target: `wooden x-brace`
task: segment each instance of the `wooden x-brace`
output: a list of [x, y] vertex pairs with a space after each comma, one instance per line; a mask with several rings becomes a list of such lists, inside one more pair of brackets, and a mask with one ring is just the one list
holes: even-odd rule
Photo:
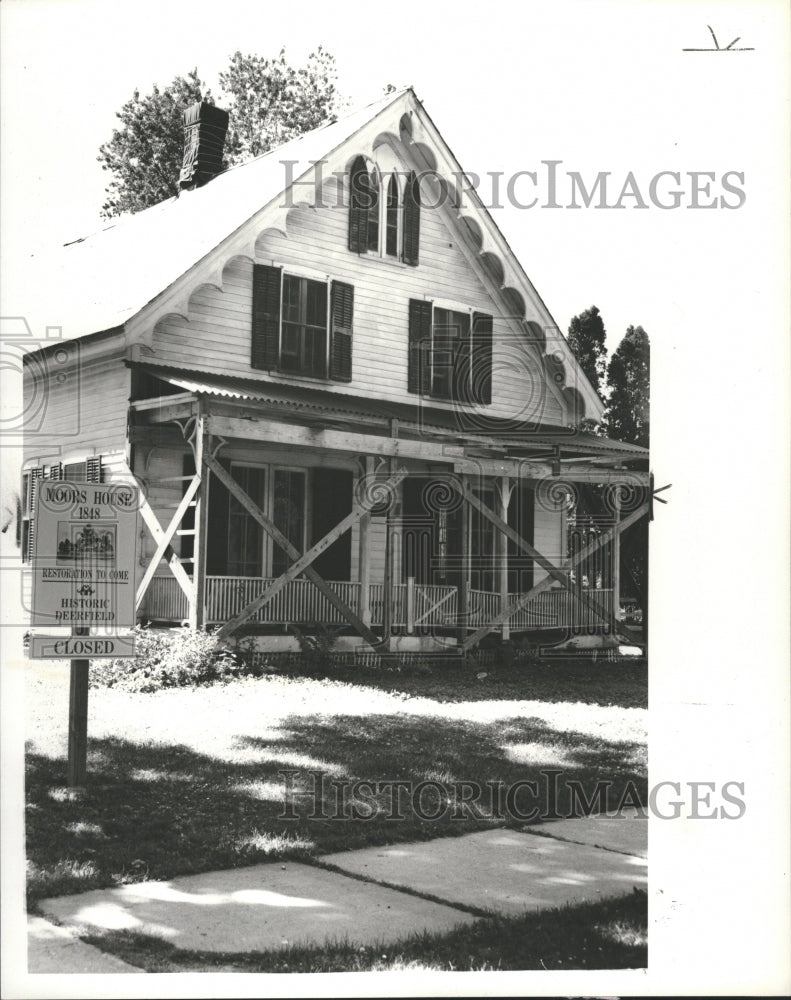
[[144, 596], [162, 558], [166, 556], [169, 567], [189, 602], [193, 600], [193, 585], [178, 555], [171, 547], [171, 542], [188, 508], [200, 486], [200, 476], [196, 475], [190, 480], [184, 495], [167, 528], [163, 530], [157, 517], [146, 498], [141, 494], [140, 513], [156, 543], [156, 549], [147, 567], [136, 593], [136, 609], [140, 607]]
[[[316, 587], [328, 601], [367, 642], [377, 652], [381, 652], [379, 638], [332, 589], [311, 566], [316, 558], [371, 510], [376, 505], [376, 499], [368, 498], [355, 501], [352, 512], [303, 555], [263, 512], [213, 456], [207, 454], [203, 460], [226, 488], [264, 529], [294, 562], [281, 576], [267, 587], [262, 594], [246, 605], [235, 618], [223, 625], [218, 634], [218, 638], [226, 638], [235, 632], [293, 579], [303, 573]], [[395, 489], [408, 473], [402, 468], [381, 483], [383, 488], [389, 490]]]
[[491, 631], [511, 618], [538, 594], [549, 589], [556, 580], [577, 599], [599, 616], [607, 620], [614, 633], [619, 632], [632, 641], [638, 641], [637, 637], [613, 615], [604, 610], [598, 603], [584, 592], [576, 589], [567, 572], [585, 558], [606, 544], [638, 520], [649, 513], [649, 504], [645, 503], [625, 518], [617, 523], [606, 533], [574, 555], [566, 571], [554, 564], [524, 539], [511, 527], [476, 496], [468, 485], [464, 484], [462, 492], [465, 500], [519, 547], [536, 561], [549, 575], [542, 581], [485, 625], [462, 642], [462, 649], [466, 651], [476, 645]]

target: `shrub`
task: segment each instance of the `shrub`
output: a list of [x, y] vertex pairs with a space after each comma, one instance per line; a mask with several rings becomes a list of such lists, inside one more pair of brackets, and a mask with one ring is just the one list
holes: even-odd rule
[[93, 686], [117, 687], [127, 691], [150, 692], [165, 688], [207, 683], [242, 675], [244, 669], [232, 652], [222, 646], [214, 633], [187, 627], [164, 630], [155, 630], [138, 625], [135, 629], [136, 653], [133, 658], [93, 661], [89, 677]]
[[294, 625], [289, 626], [298, 641], [301, 653], [301, 672], [307, 676], [323, 677], [334, 670], [337, 665], [333, 663], [332, 654], [341, 629], [334, 630], [321, 623], [313, 623], [311, 634], [303, 632]]

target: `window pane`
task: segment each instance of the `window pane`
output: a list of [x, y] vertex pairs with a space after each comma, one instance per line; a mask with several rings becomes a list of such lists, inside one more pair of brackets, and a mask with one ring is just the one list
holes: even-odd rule
[[[304, 548], [305, 501], [305, 472], [277, 469], [274, 472], [274, 498], [273, 519], [276, 526], [301, 553]], [[272, 571], [274, 576], [279, 576], [294, 562], [279, 545], [275, 544], [273, 550]]]
[[[263, 551], [263, 529], [234, 496], [230, 496], [229, 503], [228, 545], [228, 575], [251, 576], [261, 576], [263, 571], [262, 561]], [[263, 507], [265, 502], [265, 470], [246, 466], [232, 466], [231, 475], [247, 494], [259, 507]]]
[[308, 325], [326, 327], [327, 300], [327, 284], [322, 282], [307, 280], [307, 312], [305, 321]]
[[300, 279], [295, 277], [286, 275], [283, 280], [283, 317], [284, 321], [300, 322]]
[[379, 180], [378, 175], [375, 171], [370, 174], [369, 181], [370, 207], [368, 213], [368, 249], [374, 252], [378, 252], [379, 246]]
[[327, 312], [327, 283], [288, 275], [284, 277], [284, 287], [280, 359], [281, 370], [298, 374], [305, 374], [317, 377], [326, 377]]
[[392, 256], [397, 256], [398, 250], [398, 186], [395, 174], [389, 177], [386, 212], [386, 254]]

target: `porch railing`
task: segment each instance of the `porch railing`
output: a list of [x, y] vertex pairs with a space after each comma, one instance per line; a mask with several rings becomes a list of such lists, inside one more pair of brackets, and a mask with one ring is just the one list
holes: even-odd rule
[[[456, 587], [398, 584], [393, 587], [393, 626], [400, 628], [413, 628], [419, 632], [429, 626], [451, 628], [457, 625], [458, 595]], [[318, 622], [329, 625], [344, 625], [344, 618], [308, 580], [298, 579], [290, 582], [250, 620], [259, 624], [307, 624]], [[560, 627], [581, 628], [601, 624], [601, 618], [564, 589], [552, 589], [539, 594], [509, 620], [511, 630]], [[206, 620], [208, 624], [221, 624], [233, 618], [271, 582], [272, 578], [206, 576]], [[175, 578], [162, 576], [152, 579], [142, 609], [143, 616], [154, 621], [179, 622], [187, 619], [189, 614], [187, 599]], [[500, 594], [471, 589], [468, 599], [467, 625], [474, 630], [492, 620], [501, 612]], [[356, 614], [361, 615], [361, 584], [352, 582], [329, 582], [330, 586]], [[381, 625], [383, 620], [384, 588], [382, 584], [372, 584], [368, 590], [371, 625]], [[609, 616], [613, 610], [613, 590], [584, 590]], [[510, 595], [509, 602], [515, 601], [518, 595]]]

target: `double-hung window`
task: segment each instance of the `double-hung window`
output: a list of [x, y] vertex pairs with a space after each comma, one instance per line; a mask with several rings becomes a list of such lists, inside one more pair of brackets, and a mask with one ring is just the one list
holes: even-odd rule
[[280, 369], [285, 372], [307, 375], [319, 378], [327, 378], [327, 283], [287, 274], [283, 275], [282, 322], [280, 340]]
[[440, 305], [428, 300], [409, 300], [408, 392], [470, 406], [487, 405], [491, 403], [492, 362], [492, 319], [490, 315], [448, 304]]
[[253, 293], [251, 355], [251, 367], [258, 369], [349, 383], [352, 378], [352, 337], [354, 301], [354, 287], [342, 282], [290, 273], [279, 267], [255, 264], [253, 270]]

